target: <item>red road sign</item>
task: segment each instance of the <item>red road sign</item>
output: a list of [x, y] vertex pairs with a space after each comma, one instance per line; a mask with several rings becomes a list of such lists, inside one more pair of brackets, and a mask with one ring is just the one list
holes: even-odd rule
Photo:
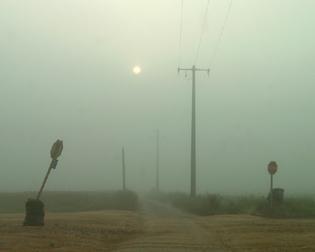
[[268, 170], [269, 174], [273, 174], [272, 175], [276, 173], [277, 169], [277, 165], [275, 161], [271, 161], [268, 165]]

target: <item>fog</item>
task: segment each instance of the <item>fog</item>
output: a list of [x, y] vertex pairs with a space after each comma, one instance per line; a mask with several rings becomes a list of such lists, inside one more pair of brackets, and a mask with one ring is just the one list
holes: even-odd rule
[[[270, 186], [270, 176], [267, 171], [269, 161], [277, 161], [278, 170], [274, 177], [274, 187], [284, 188], [286, 193], [314, 193], [315, 105], [315, 32], [315, 1], [273, 1], [229, 0], [191, 1], [122, 1], [23, 1], [1, 0], [0, 8], [0, 191], [38, 191], [50, 164], [50, 148], [57, 139], [63, 140], [64, 148], [57, 167], [50, 175], [45, 190], [118, 190], [122, 188], [122, 146], [125, 152], [126, 188], [137, 191], [155, 189], [157, 129], [160, 135], [159, 148], [160, 190], [190, 192], [190, 163], [192, 76], [191, 71], [177, 73], [177, 67], [210, 69], [210, 74], [196, 71], [196, 109], [197, 193], [267, 194]], [[139, 65], [141, 73], [133, 74], [133, 67]]]

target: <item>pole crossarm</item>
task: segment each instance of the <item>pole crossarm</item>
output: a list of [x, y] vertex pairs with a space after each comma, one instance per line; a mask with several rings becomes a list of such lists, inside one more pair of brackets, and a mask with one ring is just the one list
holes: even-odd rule
[[179, 74], [181, 70], [190, 71], [206, 71], [209, 76], [210, 71], [209, 67], [208, 69], [201, 69], [197, 68], [194, 66], [191, 68], [179, 68], [178, 66], [178, 74]]

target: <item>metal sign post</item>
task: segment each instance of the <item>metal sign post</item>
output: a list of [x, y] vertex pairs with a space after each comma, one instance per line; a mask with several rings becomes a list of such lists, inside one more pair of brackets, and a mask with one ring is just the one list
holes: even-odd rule
[[36, 200], [39, 200], [41, 194], [43, 190], [47, 180], [50, 173], [51, 169], [55, 169], [57, 165], [58, 161], [57, 158], [60, 156], [63, 149], [63, 141], [57, 140], [53, 145], [51, 149], [50, 153], [52, 160], [47, 172], [47, 173], [44, 179], [43, 183], [37, 196]]
[[272, 209], [273, 205], [273, 176], [277, 171], [277, 165], [275, 161], [271, 161], [268, 165], [268, 171], [271, 176], [271, 180], [270, 193], [271, 194], [270, 201], [270, 206]]
[[273, 174], [271, 174], [271, 182], [270, 191], [271, 195], [270, 202], [270, 206], [272, 209], [273, 205]]

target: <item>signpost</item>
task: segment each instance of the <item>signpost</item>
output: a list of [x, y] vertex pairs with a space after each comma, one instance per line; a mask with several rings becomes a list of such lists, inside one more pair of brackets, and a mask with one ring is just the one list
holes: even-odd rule
[[36, 200], [40, 200], [39, 199], [44, 187], [50, 173], [51, 169], [56, 169], [57, 164], [58, 162], [57, 158], [60, 156], [63, 149], [63, 141], [57, 140], [53, 145], [51, 149], [50, 153], [52, 160], [47, 172], [46, 176], [45, 176], [44, 180], [37, 197]]
[[271, 192], [270, 205], [272, 209], [273, 206], [273, 176], [277, 171], [277, 165], [275, 161], [271, 161], [268, 165], [268, 171], [271, 176], [271, 181], [270, 194]]

